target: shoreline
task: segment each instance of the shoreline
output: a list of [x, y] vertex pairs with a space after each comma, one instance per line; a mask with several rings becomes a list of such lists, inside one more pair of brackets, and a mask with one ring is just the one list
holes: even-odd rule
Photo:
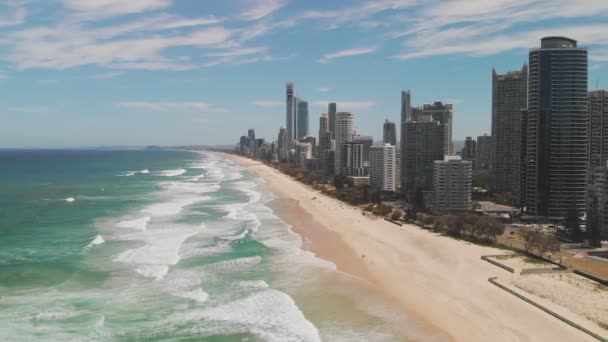
[[[511, 341], [562, 340], [593, 341], [590, 337], [510, 295], [498, 290], [487, 279], [500, 274], [500, 270], [482, 260], [479, 256], [487, 254], [501, 254], [506, 252], [489, 247], [484, 247], [438, 235], [408, 224], [399, 227], [383, 220], [368, 218], [362, 215], [360, 210], [322, 194], [262, 163], [243, 157], [226, 154], [226, 156], [266, 181], [265, 186], [281, 200], [299, 204], [290, 206], [282, 204], [276, 207], [280, 217], [293, 226], [293, 231], [302, 237], [303, 248], [312, 252], [320, 258], [335, 263], [338, 269], [365, 281], [376, 290], [395, 302], [396, 306], [407, 316], [419, 322], [432, 333], [430, 337], [441, 337], [450, 340], [482, 341], [495, 340]], [[305, 218], [297, 221], [298, 215]]]

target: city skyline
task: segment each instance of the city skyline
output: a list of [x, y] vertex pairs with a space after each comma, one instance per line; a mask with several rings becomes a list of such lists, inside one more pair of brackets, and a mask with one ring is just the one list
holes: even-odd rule
[[[310, 132], [318, 132], [318, 116], [327, 111], [327, 102], [337, 101], [339, 111], [353, 111], [357, 116], [357, 132], [381, 140], [383, 118], [400, 123], [400, 91], [410, 89], [414, 106], [437, 101], [454, 104], [453, 140], [490, 133], [491, 109], [491, 69], [501, 74], [522, 68], [530, 48], [538, 47], [538, 37], [558, 34], [576, 38], [581, 46], [589, 48], [589, 90], [608, 87], [608, 53], [605, 21], [608, 5], [601, 1], [588, 1], [583, 4], [564, 1], [549, 11], [545, 0], [515, 6], [506, 2], [453, 2], [447, 3], [400, 1], [351, 2], [347, 5], [335, 1], [302, 3], [278, 0], [196, 2], [192, 1], [144, 0], [131, 7], [115, 0], [79, 2], [64, 0], [52, 4], [30, 1], [9, 1], [0, 6], [0, 31], [4, 37], [0, 44], [4, 56], [0, 61], [0, 89], [5, 96], [0, 107], [0, 147], [68, 147], [106, 145], [187, 144], [232, 144], [228, 138], [251, 127], [258, 126], [257, 136], [271, 140], [276, 134], [273, 123], [283, 120], [285, 105], [281, 90], [288, 79], [297, 85], [297, 93], [309, 102]], [[290, 39], [298, 44], [285, 44]]]

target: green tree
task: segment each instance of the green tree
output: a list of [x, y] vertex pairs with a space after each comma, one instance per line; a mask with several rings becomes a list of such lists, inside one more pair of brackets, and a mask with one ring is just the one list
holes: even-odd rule
[[344, 177], [340, 175], [336, 175], [335, 177], [334, 175], [334, 179], [333, 183], [337, 190], [342, 189], [344, 188], [345, 184], [345, 179]]
[[478, 172], [473, 175], [472, 179], [472, 183], [473, 187], [477, 187], [485, 189], [489, 189], [490, 177], [490, 176], [489, 172]]

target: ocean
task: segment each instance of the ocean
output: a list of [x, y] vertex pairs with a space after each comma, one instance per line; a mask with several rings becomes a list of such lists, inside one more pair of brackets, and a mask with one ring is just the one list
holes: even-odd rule
[[400, 341], [421, 336], [408, 319], [363, 283], [337, 270], [334, 264], [317, 258], [301, 248], [302, 242], [267, 204], [275, 197], [264, 189], [264, 182], [219, 153], [163, 150], [0, 150], [0, 341]]

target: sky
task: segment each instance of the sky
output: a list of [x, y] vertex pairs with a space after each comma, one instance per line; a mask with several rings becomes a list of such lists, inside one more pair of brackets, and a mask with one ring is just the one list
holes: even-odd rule
[[0, 147], [58, 147], [208, 144], [233, 144], [252, 127], [258, 136], [275, 141], [280, 127], [285, 124], [285, 82], [295, 82], [297, 96], [309, 102], [311, 132], [316, 136], [319, 115], [327, 111], [327, 102], [338, 102], [338, 111], [354, 111], [357, 132], [381, 140], [383, 120], [399, 121], [400, 94], [405, 88], [411, 90], [413, 106], [440, 100], [454, 105], [453, 137], [457, 140], [490, 132], [492, 67], [500, 74], [519, 69], [526, 63], [529, 49], [539, 46], [541, 36], [564, 35], [575, 39], [589, 50], [589, 89], [608, 88], [608, 0], [450, 0], [377, 0], [371, 1], [313, 0], [0, 0]]

